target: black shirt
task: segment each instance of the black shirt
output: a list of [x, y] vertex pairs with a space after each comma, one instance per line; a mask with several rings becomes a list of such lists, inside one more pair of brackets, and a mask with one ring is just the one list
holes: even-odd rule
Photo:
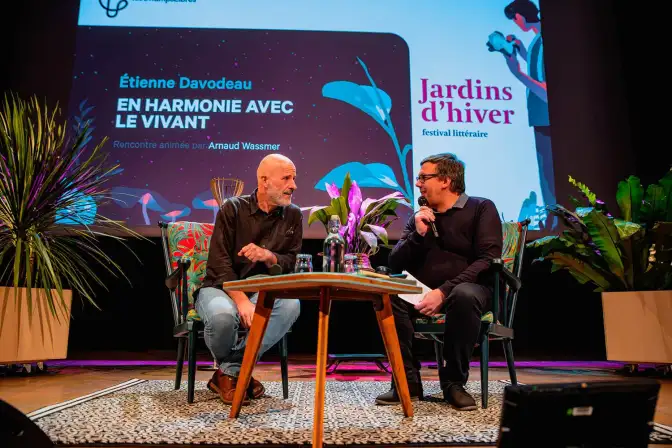
[[268, 214], [259, 208], [256, 188], [252, 194], [233, 197], [226, 200], [218, 212], [209, 250], [205, 278], [202, 287], [221, 287], [223, 282], [242, 279], [259, 274], [268, 274], [268, 269], [264, 262], [252, 262], [243, 256], [239, 256], [238, 252], [249, 243], [253, 243], [274, 253], [283, 273], [293, 272], [296, 255], [300, 252], [302, 241], [302, 214], [300, 208], [293, 204], [283, 207], [277, 207]]
[[503, 239], [501, 222], [495, 204], [489, 199], [473, 197], [462, 194], [455, 205], [444, 213], [435, 213], [435, 223], [439, 237], [435, 238], [431, 229], [423, 237], [415, 231], [415, 215], [410, 217], [401, 238], [392, 251], [389, 257], [390, 268], [396, 272], [407, 271], [421, 282], [433, 289], [440, 289], [446, 298], [457, 284], [468, 282], [491, 286], [491, 276], [487, 273], [492, 259], [500, 258], [502, 254]]

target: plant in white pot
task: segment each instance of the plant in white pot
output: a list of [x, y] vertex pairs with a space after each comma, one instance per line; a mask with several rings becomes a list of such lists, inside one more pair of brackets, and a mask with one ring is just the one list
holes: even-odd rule
[[619, 182], [616, 199], [623, 219], [615, 219], [604, 204], [585, 185], [570, 178], [570, 182], [582, 193], [585, 204], [572, 197], [577, 209], [573, 212], [559, 205], [549, 206], [548, 210], [562, 219], [568, 229], [558, 236], [550, 236], [531, 242], [528, 247], [541, 251], [539, 261], [550, 260], [553, 271], [565, 269], [581, 284], [593, 284], [602, 297], [607, 359], [632, 363], [672, 364], [672, 169], [657, 183], [644, 188], [637, 177], [631, 175], [627, 180]]
[[33, 97], [26, 101], [14, 95], [6, 95], [0, 107], [0, 364], [18, 364], [66, 357], [72, 295], [73, 291], [95, 306], [93, 284], [104, 285], [94, 270], [96, 266], [116, 274], [124, 275], [118, 264], [101, 250], [99, 243], [101, 237], [121, 239], [125, 233], [136, 235], [123, 225], [99, 215], [96, 210], [106, 196], [105, 183], [118, 167], [107, 162], [107, 154], [102, 151], [106, 138], [96, 145], [90, 145], [92, 129], [88, 120], [77, 119], [69, 130], [66, 121], [60, 121], [58, 109], [51, 110]]

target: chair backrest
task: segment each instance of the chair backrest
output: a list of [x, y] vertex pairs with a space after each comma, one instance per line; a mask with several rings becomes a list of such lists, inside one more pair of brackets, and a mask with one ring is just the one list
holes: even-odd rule
[[[193, 309], [193, 292], [201, 286], [205, 275], [210, 242], [215, 224], [183, 221], [168, 223], [160, 222], [163, 248], [167, 274], [168, 275], [176, 269], [180, 260], [188, 258], [191, 262], [187, 272], [188, 309]], [[180, 313], [180, 307], [182, 291], [171, 291], [172, 307], [176, 326], [182, 322], [182, 313]]]
[[242, 180], [233, 178], [223, 178], [218, 177], [211, 179], [210, 184], [211, 191], [220, 208], [227, 198], [238, 196], [243, 193], [244, 183]]
[[[530, 220], [528, 219], [520, 222], [502, 222], [503, 239], [502, 260], [505, 268], [515, 275], [520, 278], [522, 271], [523, 259], [526, 236]], [[507, 285], [505, 289], [503, 307], [502, 306], [503, 316], [502, 314], [504, 325], [511, 327], [513, 323], [518, 292], [510, 289]]]

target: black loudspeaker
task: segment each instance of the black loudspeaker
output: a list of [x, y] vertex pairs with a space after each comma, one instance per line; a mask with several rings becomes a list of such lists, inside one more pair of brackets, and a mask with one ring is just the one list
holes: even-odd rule
[[505, 390], [497, 446], [504, 448], [529, 446], [586, 448], [601, 447], [647, 448], [649, 442], [660, 386], [657, 381], [646, 379], [624, 381], [600, 381], [584, 383], [550, 384], [507, 386]]
[[0, 399], [0, 447], [5, 448], [53, 448], [54, 445], [47, 435], [32, 421], [21, 412], [12, 406]]

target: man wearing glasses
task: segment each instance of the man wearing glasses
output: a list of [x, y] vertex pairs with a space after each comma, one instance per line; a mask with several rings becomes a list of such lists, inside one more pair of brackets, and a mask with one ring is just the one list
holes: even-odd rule
[[[394, 296], [392, 306], [404, 365], [412, 399], [421, 399], [423, 394], [418, 362], [412, 351], [413, 330], [412, 320], [421, 314], [429, 316], [445, 312], [446, 320], [443, 349], [444, 365], [439, 367], [440, 384], [447, 403], [458, 410], [476, 410], [475, 400], [464, 388], [468, 378], [470, 359], [479, 334], [482, 314], [490, 307], [492, 296], [492, 279], [487, 272], [492, 259], [502, 257], [502, 238], [501, 222], [495, 204], [489, 199], [466, 196], [465, 191], [464, 164], [454, 154], [441, 154], [425, 158], [422, 162], [416, 185], [427, 201], [409, 220], [398, 243], [390, 254], [389, 265], [394, 272], [407, 271], [432, 290], [415, 306]], [[376, 403], [383, 405], [399, 404], [400, 400], [393, 382], [391, 391], [376, 397]], [[437, 227], [438, 239], [430, 229], [432, 223]]]

